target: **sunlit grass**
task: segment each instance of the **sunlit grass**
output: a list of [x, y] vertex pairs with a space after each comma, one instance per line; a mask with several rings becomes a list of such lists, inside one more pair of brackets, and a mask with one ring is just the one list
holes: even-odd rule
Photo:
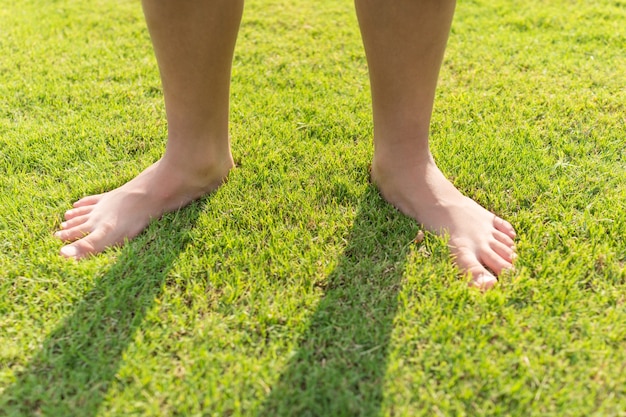
[[157, 222], [130, 244], [79, 263], [60, 259], [54, 233], [72, 200], [121, 185], [162, 154], [166, 133], [160, 81], [138, 1], [0, 1], [0, 416], [244, 415], [343, 416], [364, 415], [512, 415], [563, 416], [620, 415], [626, 408], [626, 248], [625, 73], [626, 3], [622, 1], [467, 1], [459, 4], [440, 81], [432, 130], [432, 148], [439, 165], [461, 190], [514, 224], [519, 232], [517, 269], [486, 295], [469, 289], [452, 265], [444, 241], [429, 234], [421, 245], [412, 240], [420, 227], [385, 204], [368, 182], [372, 130], [366, 65], [351, 1], [251, 0], [247, 3], [233, 69], [231, 133], [237, 168], [217, 193]]

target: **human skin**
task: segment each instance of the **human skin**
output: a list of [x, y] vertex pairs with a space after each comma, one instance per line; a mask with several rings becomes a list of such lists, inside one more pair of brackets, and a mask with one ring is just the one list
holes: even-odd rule
[[436, 165], [429, 150], [429, 128], [438, 76], [454, 11], [455, 1], [433, 0], [414, 1], [410, 0], [356, 0], [356, 8], [368, 62], [371, 86], [374, 124], [374, 155], [372, 165], [372, 179], [385, 199], [405, 214], [417, 220], [428, 230], [449, 237], [448, 244], [456, 264], [462, 271], [471, 275], [471, 284], [483, 288], [491, 288], [497, 281], [495, 276], [510, 268], [515, 257], [514, 246], [515, 231], [511, 224], [489, 212], [474, 201], [464, 196], [449, 182]]
[[[447, 236], [452, 257], [460, 270], [470, 276], [470, 284], [483, 289], [491, 288], [497, 281], [496, 276], [511, 268], [515, 256], [513, 227], [458, 191], [439, 169], [431, 156], [428, 135], [438, 77], [456, 2], [448, 0], [356, 0], [355, 4], [369, 68], [374, 126], [374, 153], [371, 172], [373, 181], [387, 201], [434, 233]], [[143, 6], [162, 80], [168, 126], [168, 141], [163, 157], [131, 181], [112, 191], [81, 199], [68, 211], [56, 237], [68, 243], [60, 249], [63, 256], [80, 259], [135, 237], [153, 220], [168, 212], [178, 209], [218, 188], [233, 166], [228, 133], [229, 91], [232, 59], [243, 7], [242, 0], [143, 0]]]

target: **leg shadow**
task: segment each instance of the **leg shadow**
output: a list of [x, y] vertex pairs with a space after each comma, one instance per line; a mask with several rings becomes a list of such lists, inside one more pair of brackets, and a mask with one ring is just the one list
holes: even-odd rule
[[0, 416], [95, 416], [119, 367], [123, 353], [132, 341], [147, 312], [161, 292], [169, 271], [180, 254], [190, 241], [190, 232], [207, 200], [203, 200], [175, 213], [168, 214], [156, 224], [152, 225], [140, 236], [125, 246], [115, 265], [97, 281], [94, 287], [77, 306], [73, 314], [48, 336], [40, 350], [13, 384], [0, 395]]
[[384, 202], [375, 189], [370, 186], [362, 199], [346, 248], [337, 266], [327, 279], [324, 296], [316, 310], [294, 356], [290, 360], [278, 382], [273, 388], [260, 413], [261, 416], [351, 416], [380, 414], [383, 397], [383, 384], [394, 317], [397, 309], [397, 301], [410, 244], [417, 231], [417, 225]]

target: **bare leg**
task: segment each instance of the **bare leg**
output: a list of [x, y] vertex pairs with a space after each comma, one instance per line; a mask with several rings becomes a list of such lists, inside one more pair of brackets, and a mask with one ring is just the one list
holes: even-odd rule
[[230, 75], [233, 53], [243, 7], [243, 0], [182, 1], [174, 0], [143, 0], [143, 7], [153, 43], [162, 79], [168, 124], [168, 140], [164, 156], [134, 179], [110, 192], [81, 199], [65, 215], [66, 220], [55, 235], [62, 240], [71, 242], [60, 250], [65, 257], [81, 258], [102, 251], [109, 246], [121, 244], [140, 233], [153, 219], [188, 204], [219, 187], [233, 165], [228, 134], [229, 95]]
[[456, 263], [462, 271], [471, 273], [473, 285], [483, 288], [491, 288], [497, 279], [485, 267], [497, 274], [511, 267], [514, 256], [513, 240], [516, 235], [512, 226], [461, 194], [444, 176], [436, 165], [429, 151], [428, 136], [437, 80], [455, 7], [455, 0], [356, 0], [356, 7], [369, 66], [373, 106], [375, 151], [372, 166], [372, 178], [386, 200], [408, 215], [416, 219], [432, 232], [449, 235], [449, 246]]

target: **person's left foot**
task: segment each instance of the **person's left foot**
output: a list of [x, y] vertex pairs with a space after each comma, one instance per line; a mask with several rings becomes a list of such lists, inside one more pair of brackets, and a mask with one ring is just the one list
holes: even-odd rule
[[514, 240], [516, 234], [511, 224], [488, 211], [471, 199], [461, 194], [445, 177], [436, 165], [431, 156], [418, 163], [407, 163], [405, 167], [398, 160], [388, 161], [375, 160], [372, 166], [372, 180], [385, 199], [405, 214], [415, 219], [431, 232], [449, 236], [448, 244], [455, 263], [462, 272], [471, 274], [471, 285], [484, 289], [492, 288], [497, 281], [495, 276], [513, 268], [512, 264], [515, 257]]

